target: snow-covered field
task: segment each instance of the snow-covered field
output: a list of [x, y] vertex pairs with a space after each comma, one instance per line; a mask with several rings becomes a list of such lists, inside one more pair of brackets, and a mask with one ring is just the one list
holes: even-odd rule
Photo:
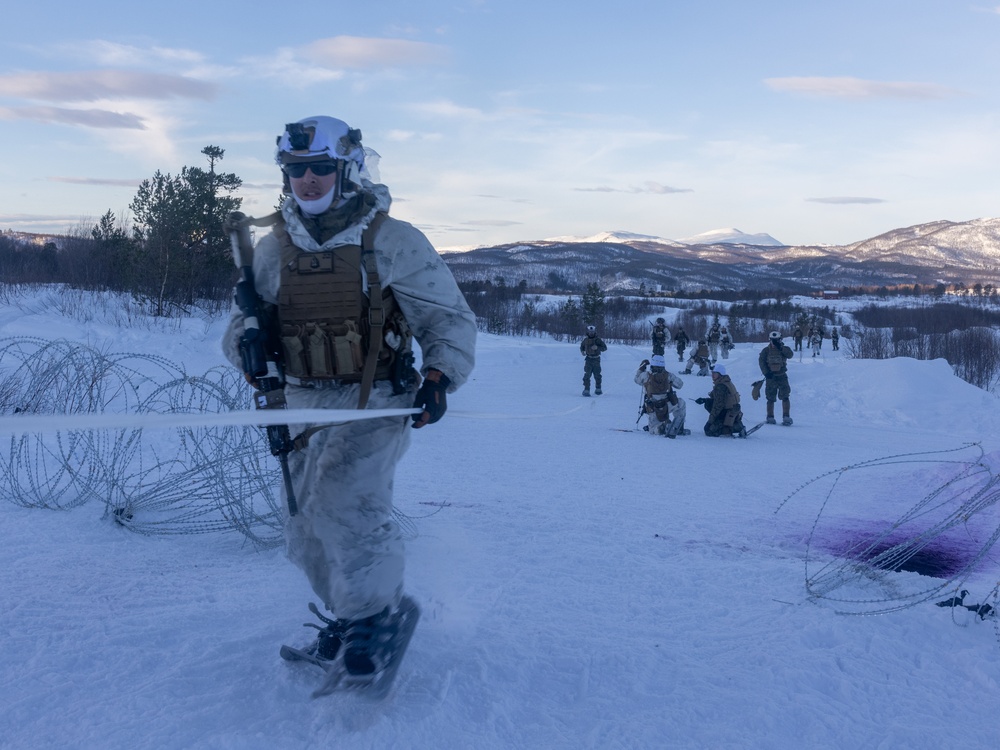
[[[766, 426], [745, 441], [704, 437], [702, 408], [689, 402], [691, 436], [671, 441], [632, 431], [641, 398], [632, 376], [646, 350], [612, 345], [604, 358], [604, 396], [581, 399], [582, 362], [576, 344], [481, 335], [474, 378], [452, 398], [445, 420], [418, 433], [397, 475], [398, 506], [416, 525], [418, 536], [408, 543], [408, 589], [424, 612], [391, 697], [376, 706], [351, 695], [310, 700], [318, 673], [280, 660], [278, 645], [306, 643], [311, 593], [304, 577], [277, 551], [255, 551], [238, 533], [147, 537], [119, 528], [94, 504], [63, 512], [0, 505], [0, 634], [0, 748], [898, 748], [994, 748], [1000, 668], [997, 620], [932, 604], [952, 596], [958, 583], [900, 571], [875, 580], [846, 564], [842, 554], [860, 539], [890, 531], [894, 541], [920, 536], [969, 498], [967, 484], [947, 482], [980, 454], [969, 442], [981, 442], [987, 467], [997, 470], [999, 400], [955, 378], [944, 361], [851, 361], [824, 344], [822, 357], [796, 357], [790, 368], [794, 427]], [[59, 315], [42, 293], [0, 306], [0, 336], [67, 338], [110, 351], [157, 353], [199, 373], [220, 363], [221, 319], [121, 330], [100, 317], [84, 326]], [[1000, 523], [997, 507], [986, 503], [962, 525], [931, 534], [933, 551], [959, 565], [982, 551]], [[764, 402], [749, 399], [760, 345], [739, 344], [726, 363], [742, 396], [748, 425], [763, 420]], [[968, 603], [990, 601], [1000, 575], [997, 548], [960, 581]], [[954, 450], [844, 471], [836, 471], [883, 456]], [[686, 398], [708, 394], [707, 379], [684, 375]], [[878, 617], [841, 613], [890, 609], [910, 601], [920, 602]]]

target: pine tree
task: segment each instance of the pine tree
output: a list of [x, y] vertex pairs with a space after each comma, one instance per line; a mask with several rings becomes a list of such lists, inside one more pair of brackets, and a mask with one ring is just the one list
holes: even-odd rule
[[602, 319], [605, 306], [605, 298], [603, 293], [597, 283], [592, 282], [588, 285], [582, 298], [583, 318], [584, 323], [588, 325], [597, 325]]
[[241, 207], [242, 199], [231, 194], [242, 185], [242, 180], [233, 173], [216, 173], [216, 164], [224, 157], [224, 149], [208, 145], [200, 152], [208, 158], [209, 170], [184, 166], [178, 176], [156, 172], [151, 179], [144, 180], [130, 206], [135, 222], [132, 236], [141, 248], [141, 264], [144, 269], [141, 293], [153, 302], [155, 314], [165, 315], [169, 302], [192, 304], [197, 298], [218, 296], [219, 285], [229, 285], [232, 279], [229, 242], [223, 230], [223, 224], [229, 213]]

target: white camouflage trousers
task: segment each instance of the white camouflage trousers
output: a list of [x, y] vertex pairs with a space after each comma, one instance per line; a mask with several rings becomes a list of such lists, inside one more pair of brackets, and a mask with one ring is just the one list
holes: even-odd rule
[[[289, 454], [289, 467], [298, 506], [297, 516], [286, 516], [285, 535], [287, 557], [304, 571], [314, 591], [338, 619], [361, 619], [398, 604], [403, 588], [404, 552], [400, 530], [392, 517], [394, 469], [410, 443], [410, 417], [397, 417], [355, 421], [323, 429], [312, 435], [306, 449]], [[286, 388], [288, 408], [356, 409], [360, 387], [355, 384], [329, 389]], [[372, 390], [368, 409], [409, 408], [414, 404], [412, 391], [393, 397], [389, 382], [378, 382]], [[301, 424], [290, 427], [293, 438], [305, 428]]]

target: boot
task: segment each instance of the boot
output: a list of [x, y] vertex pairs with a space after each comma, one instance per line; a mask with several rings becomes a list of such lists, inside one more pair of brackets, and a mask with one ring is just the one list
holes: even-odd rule
[[596, 386], [595, 391], [594, 390], [595, 395], [602, 395], [602, 390], [600, 386]]
[[774, 415], [774, 402], [768, 400], [766, 408], [767, 408], [766, 421], [767, 424], [777, 424]]
[[793, 424], [793, 420], [790, 416], [790, 401], [786, 398], [782, 403], [783, 418], [782, 423], [785, 426], [789, 426]]
[[379, 613], [359, 620], [349, 621], [346, 625], [343, 638], [344, 655], [343, 662], [348, 673], [352, 675], [371, 675], [384, 669], [388, 657], [387, 648], [392, 639], [390, 609], [387, 607]]
[[582, 392], [582, 396], [586, 397], [590, 397], [591, 395], [589, 387], [589, 385], [585, 385], [585, 386]]

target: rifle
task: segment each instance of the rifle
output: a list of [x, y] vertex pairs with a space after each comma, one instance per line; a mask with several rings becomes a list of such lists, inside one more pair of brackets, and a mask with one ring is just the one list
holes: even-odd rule
[[[284, 391], [284, 379], [276, 346], [268, 338], [266, 330], [261, 327], [261, 300], [256, 290], [251, 262], [252, 246], [249, 229], [253, 221], [240, 212], [231, 212], [224, 228], [229, 233], [235, 263], [241, 274], [235, 288], [235, 303], [243, 315], [244, 331], [239, 343], [243, 372], [256, 388], [253, 398], [256, 409], [283, 409], [287, 406]], [[265, 428], [271, 453], [279, 460], [284, 484], [289, 515], [295, 516], [298, 510], [286, 457], [295, 448], [287, 425], [270, 425]]]
[[637, 427], [644, 414], [646, 414], [646, 400], [645, 389], [643, 389], [641, 397], [640, 405], [638, 414], [636, 422]]

